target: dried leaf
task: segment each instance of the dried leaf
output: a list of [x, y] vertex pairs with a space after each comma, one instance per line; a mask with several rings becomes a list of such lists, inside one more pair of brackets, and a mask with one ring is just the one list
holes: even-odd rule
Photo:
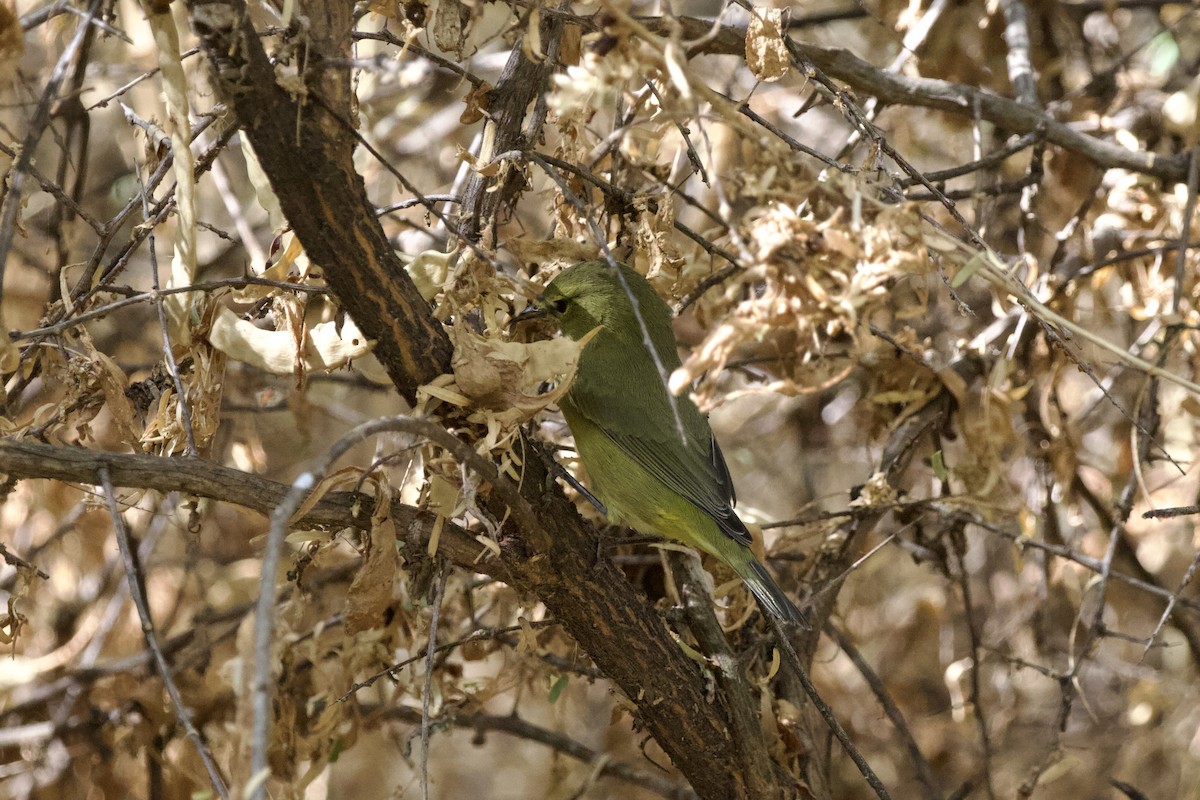
[[126, 394], [129, 383], [128, 377], [112, 358], [102, 352], [94, 351], [91, 356], [96, 367], [95, 374], [105, 398], [105, 405], [114, 419], [122, 441], [136, 450], [141, 450], [142, 427], [133, 404]]
[[[340, 326], [334, 321], [320, 323], [308, 329], [298, 328], [291, 330], [273, 331], [260, 329], [251, 322], [237, 317], [231, 310], [221, 307], [215, 316], [208, 338], [211, 345], [233, 359], [250, 364], [272, 374], [289, 375], [299, 370], [332, 370], [369, 353], [374, 344], [362, 334], [352, 320], [347, 319]], [[303, 348], [297, 348], [297, 337], [303, 341]]]
[[751, 71], [758, 80], [766, 82], [778, 81], [788, 73], [790, 64], [786, 46], [782, 34], [782, 21], [783, 9], [760, 8], [753, 9], [747, 28], [745, 45], [746, 61]]
[[465, 108], [460, 116], [460, 123], [466, 125], [474, 124], [483, 118], [487, 110], [491, 91], [493, 87], [490, 83], [485, 81], [473, 86], [464, 99]]
[[460, 60], [464, 54], [467, 32], [470, 26], [472, 17], [470, 8], [459, 0], [435, 0], [428, 30], [438, 48], [447, 53], [452, 53]]
[[352, 635], [380, 625], [384, 614], [394, 601], [394, 589], [400, 566], [395, 523], [391, 516], [392, 493], [385, 482], [376, 482], [376, 503], [366, 544], [363, 564], [356, 574], [347, 592], [346, 625], [348, 633]]
[[[549, 405], [558, 401], [569, 387], [580, 352], [596, 331], [590, 333], [578, 342], [565, 337], [530, 343], [522, 343], [485, 338], [460, 325], [452, 328], [452, 339], [455, 345], [452, 367], [456, 386], [473, 406], [495, 412], [488, 417], [497, 418], [503, 426], [510, 427], [526, 420]], [[550, 391], [539, 392], [539, 386], [545, 383], [556, 384]]]
[[405, 268], [422, 297], [428, 301], [432, 301], [442, 289], [450, 274], [450, 261], [451, 255], [440, 251], [426, 250], [409, 260]]

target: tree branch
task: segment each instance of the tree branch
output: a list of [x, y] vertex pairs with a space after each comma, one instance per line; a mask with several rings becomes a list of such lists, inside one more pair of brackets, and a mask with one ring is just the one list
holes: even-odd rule
[[[449, 713], [433, 721], [438, 724], [447, 724], [481, 733], [493, 731], [546, 745], [555, 751], [589, 764], [597, 764], [600, 775], [609, 776], [646, 789], [670, 800], [694, 800], [696, 794], [672, 781], [668, 777], [625, 762], [605, 760], [605, 755], [564, 734], [539, 726], [514, 715], [497, 716], [480, 713], [470, 714]], [[402, 706], [395, 705], [385, 708], [363, 707], [363, 714], [370, 719], [397, 719], [407, 724], [420, 725], [422, 721], [420, 711]]]
[[[775, 775], [766, 780], [768, 790], [754, 793], [748, 788], [749, 772], [729, 744], [730, 712], [724, 695], [710, 696], [707, 675], [677, 646], [660, 617], [609, 558], [597, 558], [599, 539], [552, 482], [531, 444], [521, 488], [541, 527], [535, 534], [506, 526], [499, 560], [482, 557], [489, 552], [460, 527], [446, 523], [439, 541], [439, 553], [466, 569], [491, 575], [520, 591], [538, 596], [600, 668], [637, 705], [639, 718], [702, 798], [780, 797]], [[0, 462], [9, 476], [97, 484], [106, 469], [113, 485], [179, 492], [222, 500], [268, 515], [285, 499], [289, 486], [203, 460], [99, 452], [73, 447], [57, 447], [24, 440], [0, 439]], [[352, 492], [330, 493], [291, 523], [296, 527], [317, 526], [368, 527], [374, 505], [371, 497]], [[435, 516], [395, 502], [391, 513], [409, 548], [425, 549]], [[493, 491], [491, 511], [502, 519], [507, 508]]]
[[354, 142], [342, 130], [349, 110], [349, 73], [345, 70], [321, 70], [322, 58], [345, 58], [349, 52], [352, 3], [339, 0], [325, 4], [305, 4], [309, 23], [301, 101], [276, 81], [275, 68], [263, 48], [243, 0], [189, 0], [189, 15], [212, 68], [213, 80], [235, 114], [239, 126], [250, 141], [288, 219], [313, 263], [320, 265], [336, 297], [366, 335], [377, 342], [374, 352], [403, 396], [412, 401], [419, 385], [448, 370], [451, 346], [392, 249], [377, 220], [362, 179], [353, 165]]
[[[893, 74], [877, 67], [846, 50], [799, 42], [787, 36], [786, 41], [789, 51], [798, 61], [810, 63], [859, 94], [871, 95], [888, 104], [928, 108], [971, 117], [978, 111], [979, 117], [1019, 136], [1043, 129], [1046, 140], [1058, 146], [1084, 155], [1103, 168], [1119, 168], [1150, 175], [1172, 182], [1183, 182], [1187, 179], [1188, 154], [1164, 157], [1148, 151], [1134, 151], [1083, 133], [1036, 108], [973, 86], [946, 81]], [[746, 30], [726, 25], [713, 34], [711, 22], [692, 18], [679, 18], [684, 39], [705, 39], [699, 51], [706, 54], [744, 55]], [[667, 20], [644, 20], [650, 30], [665, 30]]]
[[[291, 487], [284, 484], [201, 459], [187, 459], [98, 451], [76, 447], [53, 446], [20, 439], [2, 438], [0, 442], [0, 464], [5, 474], [18, 479], [40, 478], [99, 486], [103, 470], [107, 470], [113, 486], [146, 489], [162, 492], [175, 492], [227, 502], [255, 511], [267, 518], [283, 500]], [[317, 504], [290, 522], [294, 529], [369, 527], [375, 501], [370, 496], [354, 492], [334, 492], [325, 495]], [[439, 541], [439, 552], [461, 565], [484, 574], [492, 574], [487, 561], [482, 558], [488, 551], [467, 532], [456, 525], [446, 525]], [[398, 530], [404, 531], [409, 544], [425, 547], [435, 519], [434, 515], [397, 502], [393, 504], [392, 513]]]

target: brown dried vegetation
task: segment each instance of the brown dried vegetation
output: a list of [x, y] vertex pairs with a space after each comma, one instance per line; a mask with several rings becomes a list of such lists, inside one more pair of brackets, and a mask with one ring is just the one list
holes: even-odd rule
[[[1200, 596], [1195, 589], [1199, 303], [1194, 204], [1200, 179], [1200, 12], [1176, 3], [866, 2], [841, 13], [716, 3], [702, 19], [661, 13], [672, 4], [429, 1], [244, 5], [244, 0], [65, 2], [0, 8], [4, 192], [0, 210], [0, 599], [0, 795], [8, 797], [420, 797], [876, 797], [1188, 797], [1200, 783]], [[574, 471], [569, 436], [555, 408], [580, 348], [512, 320], [562, 266], [612, 255], [640, 270], [675, 307], [684, 364], [668, 381], [710, 411], [749, 521], [780, 584], [811, 609], [819, 627], [793, 637], [801, 665], [867, 765], [868, 781], [829, 731], [741, 584], [721, 568], [581, 522], [599, 515], [546, 472], [550, 452]]]

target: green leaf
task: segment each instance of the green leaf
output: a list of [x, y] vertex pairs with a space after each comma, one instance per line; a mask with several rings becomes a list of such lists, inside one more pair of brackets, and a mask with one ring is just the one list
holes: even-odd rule
[[549, 692], [548, 699], [551, 704], [555, 703], [558, 698], [569, 682], [569, 675], [563, 674], [556, 679], [552, 685]]
[[1170, 31], [1164, 31], [1153, 38], [1146, 47], [1143, 56], [1148, 69], [1156, 77], [1164, 77], [1172, 71], [1180, 60], [1180, 50], [1177, 42]]
[[950, 283], [952, 289], [956, 289], [963, 285], [978, 269], [984, 265], [984, 260], [981, 255], [976, 255], [967, 262], [954, 276]]
[[939, 449], [933, 453], [931, 461], [933, 470], [936, 476], [940, 480], [945, 481], [948, 476], [948, 471], [944, 461], [943, 452]]

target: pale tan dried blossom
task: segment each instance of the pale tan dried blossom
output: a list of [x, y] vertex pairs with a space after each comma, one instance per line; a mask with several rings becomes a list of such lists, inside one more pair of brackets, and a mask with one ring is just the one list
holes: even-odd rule
[[[455, 348], [453, 359], [454, 383], [449, 389], [457, 389], [470, 404], [469, 417], [472, 421], [497, 420], [504, 431], [508, 432], [560, 398], [569, 386], [579, 354], [588, 337], [578, 343], [565, 337], [529, 343], [514, 342], [480, 336], [461, 324], [450, 328]], [[555, 388], [540, 393], [537, 388], [545, 383], [553, 383]]]
[[897, 502], [897, 493], [894, 487], [889, 484], [887, 473], [877, 472], [871, 475], [861, 488], [859, 496], [850, 502], [851, 507], [865, 507], [869, 508], [884, 506]]
[[858, 342], [863, 318], [891, 302], [889, 289], [900, 278], [928, 270], [912, 214], [901, 209], [878, 214], [875, 219], [852, 230], [843, 223], [839, 212], [820, 222], [786, 204], [773, 203], [749, 218], [744, 236], [754, 262], [726, 286], [725, 299], [737, 298], [720, 322], [672, 379], [672, 390], [679, 391], [706, 374], [705, 389], [742, 347], [761, 346], [769, 335], [772, 354], [794, 364], [787, 374], [769, 384], [771, 390], [793, 395], [804, 390], [798, 382], [803, 369], [821, 356], [827, 341], [842, 337]]
[[747, 65], [757, 79], [766, 82], [777, 81], [786, 75], [790, 68], [789, 58], [781, 31], [783, 22], [783, 9], [758, 8], [752, 13], [747, 27], [745, 48]]
[[586, 122], [594, 114], [596, 109], [613, 107], [631, 79], [639, 73], [639, 67], [618, 48], [601, 56], [592, 51], [585, 52], [579, 65], [569, 66], [565, 72], [553, 75], [551, 92], [548, 97], [549, 108], [557, 117], [560, 125], [567, 121]]
[[683, 266], [684, 258], [674, 245], [675, 241], [674, 223], [675, 219], [674, 206], [665, 196], [657, 198], [647, 195], [635, 197], [633, 204], [638, 211], [636, 227], [634, 233], [635, 253], [646, 258], [648, 263], [646, 270], [641, 270], [652, 283], [660, 276], [673, 280]]

